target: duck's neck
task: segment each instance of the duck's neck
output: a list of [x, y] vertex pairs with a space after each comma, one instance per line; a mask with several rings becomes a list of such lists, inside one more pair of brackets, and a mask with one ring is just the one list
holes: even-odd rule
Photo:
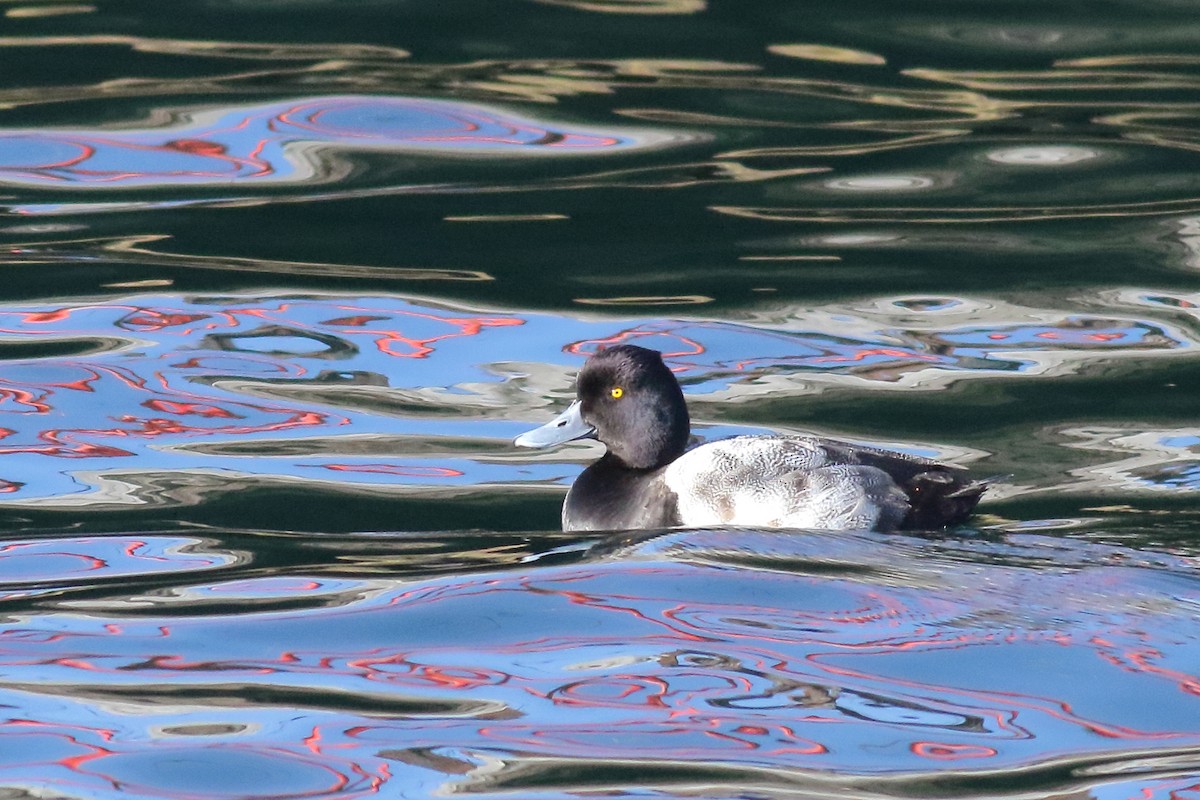
[[661, 468], [674, 459], [669, 458], [659, 464], [660, 458], [631, 464], [615, 453], [609, 450], [601, 458], [590, 465], [587, 469], [597, 474], [623, 473], [644, 474]]

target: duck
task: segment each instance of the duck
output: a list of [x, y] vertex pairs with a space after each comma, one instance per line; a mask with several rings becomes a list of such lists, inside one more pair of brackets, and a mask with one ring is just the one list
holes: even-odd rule
[[605, 455], [584, 469], [568, 490], [562, 509], [563, 531], [620, 531], [673, 528], [736, 527], [874, 531], [939, 530], [966, 522], [990, 481], [974, 479], [964, 467], [892, 451], [810, 435], [742, 435], [688, 447], [691, 438], [690, 419], [682, 388], [658, 351], [624, 343], [598, 350], [586, 360], [576, 378], [576, 400], [553, 420], [514, 439], [515, 446], [543, 448], [583, 438], [595, 438], [606, 447]]

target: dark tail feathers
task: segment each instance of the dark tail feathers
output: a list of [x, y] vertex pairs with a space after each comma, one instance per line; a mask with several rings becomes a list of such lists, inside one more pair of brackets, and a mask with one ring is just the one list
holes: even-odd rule
[[946, 470], [931, 469], [914, 475], [902, 487], [910, 500], [910, 510], [901, 525], [901, 529], [918, 530], [935, 530], [962, 523], [966, 521], [989, 485], [998, 480], [1000, 476], [976, 480], [964, 480], [965, 476]]

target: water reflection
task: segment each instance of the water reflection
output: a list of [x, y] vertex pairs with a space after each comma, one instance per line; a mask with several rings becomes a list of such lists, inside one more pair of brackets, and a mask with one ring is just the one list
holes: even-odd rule
[[707, 0], [532, 0], [547, 5], [562, 6], [580, 11], [613, 14], [654, 15], [668, 15], [691, 14], [702, 12], [707, 8]]
[[55, 3], [50, 5], [36, 6], [16, 6], [6, 9], [5, 17], [16, 19], [22, 19], [93, 13], [97, 10], [96, 6], [84, 4]]
[[[0, 653], [0, 794], [88, 797], [521, 797], [976, 797], [1183, 798], [1197, 792], [1200, 637], [1194, 499], [1200, 487], [1200, 436], [1195, 417], [1199, 299], [1189, 282], [1200, 262], [1193, 9], [1175, 0], [1031, 11], [1014, 22], [1011, 5], [758, 4], [752, 12], [698, 0], [530, 0], [505, 6], [506, 26], [487, 3], [213, 0], [163, 9], [134, 0], [41, 22], [33, 16], [75, 5], [13, 6], [0, 49], [26, 68], [0, 75], [3, 252], [15, 298], [0, 307]], [[1004, 478], [971, 530], [936, 539], [689, 530], [601, 539], [515, 529], [553, 526], [563, 489], [595, 451], [584, 445], [531, 456], [508, 440], [567, 402], [581, 360], [602, 344], [627, 341], [663, 349], [691, 399], [699, 439], [749, 431], [810, 429], [960, 461]], [[328, 530], [448, 530], [457, 532], [330, 535]]]
[[[1191, 326], [1155, 316], [1143, 301], [1144, 318], [1112, 312], [1067, 314], [974, 299], [932, 296], [888, 299], [855, 307], [762, 309], [743, 323], [681, 318], [592, 318], [463, 309], [394, 297], [193, 297], [138, 295], [103, 304], [48, 304], [0, 308], [1, 357], [7, 363], [0, 384], [0, 412], [4, 424], [1, 504], [120, 505], [193, 503], [235, 485], [289, 481], [364, 491], [448, 491], [499, 484], [537, 487], [569, 480], [572, 472], [553, 457], [514, 455], [507, 443], [514, 433], [570, 393], [573, 371], [596, 348], [626, 341], [661, 350], [703, 415], [703, 400], [725, 403], [813, 394], [824, 387], [945, 389], [968, 379], [1072, 374], [1124, 358], [1172, 357], [1197, 346]], [[1192, 487], [1182, 460], [1159, 449], [1134, 470], [1163, 469], [1162, 486]], [[711, 435], [726, 435], [737, 428], [716, 427]], [[1117, 304], [1148, 294], [1125, 293]]]
[[[172, 97], [175, 103], [156, 106], [145, 128], [71, 129], [55, 125], [0, 130], [0, 177], [13, 186], [32, 188], [224, 187], [238, 192], [219, 198], [194, 195], [114, 203], [66, 203], [16, 197], [9, 206], [21, 213], [56, 214], [257, 202], [318, 202], [399, 193], [520, 192], [624, 186], [668, 189], [727, 182], [773, 183], [769, 203], [726, 199], [711, 204], [719, 213], [790, 222], [898, 219], [923, 222], [1018, 221], [1193, 213], [1200, 188], [1181, 166], [1196, 150], [1187, 110], [1164, 91], [1185, 91], [1194, 85], [1186, 57], [1095, 56], [1060, 60], [1050, 69], [948, 69], [916, 65], [893, 71], [884, 55], [821, 42], [764, 45], [766, 64], [703, 58], [488, 59], [430, 63], [412, 62], [404, 49], [377, 45], [254, 43], [95, 35], [0, 38], [0, 48], [54, 48], [85, 57], [103, 48], [128, 47], [137, 61], [152, 57], [191, 58], [210, 71], [201, 79], [83, 80], [32, 93], [25, 86], [0, 91], [0, 102], [23, 109], [51, 102]], [[810, 193], [782, 185], [795, 176], [841, 168], [846, 158], [905, 150], [909, 167], [938, 171], [898, 174], [924, 188], [920, 207], [819, 209], [806, 203]], [[395, 154], [519, 156], [559, 153], [628, 153], [663, 145], [706, 145], [711, 137], [717, 146], [699, 157], [688, 147], [654, 165], [585, 172], [575, 166], [551, 177], [533, 170], [520, 179], [484, 178], [444, 159], [416, 164]], [[674, 132], [546, 123], [532, 117], [477, 104], [491, 102], [552, 103], [596, 96], [615, 96], [607, 114], [670, 125]], [[1034, 52], [1071, 45], [1067, 28], [1044, 24], [1025, 27], [979, 22], [962, 34]], [[699, 13], [704, 7], [688, 3], [562, 2], [577, 11], [651, 16]], [[264, 198], [244, 193], [248, 187], [320, 182], [341, 188]], [[833, 176], [831, 187], [890, 191], [900, 188], [888, 178], [855, 177]], [[248, 96], [242, 101], [208, 109], [180, 104], [181, 97], [216, 93]], [[1074, 169], [1070, 182], [1032, 183], [1030, 171], [1000, 168]], [[1119, 182], [1088, 173], [1114, 157], [1131, 161]], [[795, 61], [831, 64], [838, 71], [819, 77], [787, 67]], [[298, 98], [282, 103], [251, 102], [250, 93], [268, 91]], [[1070, 120], [1087, 106], [1093, 129], [1081, 136]], [[346, 85], [365, 87], [371, 94], [343, 95]], [[934, 38], [960, 40], [959, 34], [938, 29]], [[923, 38], [931, 28], [896, 27]], [[369, 152], [394, 154], [386, 164]]]
[[768, 46], [767, 50], [772, 54], [787, 57], [850, 64], [873, 65], [886, 65], [886, 59], [878, 54], [841, 47], [816, 44], [782, 44]]
[[290, 102], [217, 109], [161, 112], [170, 123], [135, 129], [63, 131], [0, 130], [0, 183], [31, 186], [106, 188], [188, 185], [226, 185], [264, 183], [321, 183], [339, 180], [351, 171], [351, 164], [331, 154], [349, 149], [417, 153], [504, 153], [525, 155], [560, 152], [605, 152], [648, 146], [662, 137], [545, 128], [544, 124], [480, 106], [411, 98], [338, 96], [312, 97]]
[[[494, 277], [485, 271], [470, 269], [423, 268], [253, 258], [223, 255], [194, 255], [161, 249], [161, 243], [172, 238], [166, 235], [147, 234], [124, 236], [25, 240], [8, 243], [5, 253], [0, 253], [0, 262], [15, 264], [71, 263], [116, 259], [127, 265], [141, 265], [188, 270], [217, 270], [227, 273], [260, 273], [294, 278], [337, 275], [339, 279], [383, 278], [402, 281], [493, 281]], [[26, 210], [30, 213], [59, 213], [68, 210], [74, 214], [143, 208], [163, 208], [159, 202], [106, 204], [49, 204]]]
[[1063, 433], [1073, 447], [1101, 452], [1124, 454], [1118, 460], [1091, 466], [1074, 471], [1079, 479], [1078, 490], [1096, 489], [1102, 492], [1133, 488], [1166, 491], [1177, 490], [1200, 491], [1200, 428], [1184, 428], [1168, 430], [1143, 430], [1103, 427], [1068, 428]]
[[918, 191], [932, 188], [938, 181], [933, 177], [913, 175], [884, 175], [834, 179], [823, 182], [826, 188], [834, 190], [853, 192], [895, 192]]
[[[342, 537], [296, 542], [281, 576], [270, 537], [228, 535], [252, 550], [224, 580], [175, 577], [168, 601], [154, 584], [97, 588], [70, 566], [56, 579], [89, 595], [34, 598], [0, 626], [0, 695], [24, 714], [1, 724], [0, 778], [86, 795], [116, 785], [132, 796], [222, 796], [253, 779], [279, 797], [429, 796], [450, 791], [535, 793], [538, 787], [574, 792], [598, 786], [608, 763], [636, 765], [634, 772], [601, 780], [612, 789], [658, 774], [666, 785], [701, 775], [718, 787], [750, 784], [816, 791], [833, 775], [841, 783], [889, 779], [890, 792], [909, 795], [931, 778], [964, 782], [1002, 770], [1041, 785], [1051, 764], [1082, 792], [1136, 769], [1140, 786], [1172, 786], [1200, 749], [1194, 724], [1200, 590], [1187, 559], [1019, 533], [1002, 542], [714, 531], [654, 535], [625, 547], [575, 548], [567, 564], [542, 561], [560, 549], [555, 538], [524, 537], [524, 546], [539, 555], [519, 570], [505, 569], [506, 559], [436, 577], [364, 577], [356, 571], [399, 550], [424, 549], [424, 566], [439, 573], [462, 549], [451, 537]], [[89, 552], [88, 540], [61, 537], [59, 552]], [[341, 598], [332, 604], [304, 602], [313, 595]]]
[[13, 588], [29, 584], [43, 585], [64, 582], [90, 585], [110, 578], [128, 580], [135, 576], [146, 576], [222, 568], [243, 560], [244, 556], [231, 552], [213, 552], [213, 541], [163, 536], [115, 537], [76, 538], [67, 543], [56, 540], [22, 540], [6, 539], [0, 546], [0, 587]]
[[1072, 146], [1057, 145], [1037, 146], [1026, 146], [1000, 149], [987, 153], [987, 158], [998, 163], [1026, 166], [1056, 166], [1078, 163], [1100, 157], [1102, 152], [1094, 149]]

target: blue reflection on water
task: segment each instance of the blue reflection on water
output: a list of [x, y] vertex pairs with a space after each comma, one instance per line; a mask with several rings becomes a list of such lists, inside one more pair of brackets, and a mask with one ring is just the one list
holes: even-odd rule
[[[1096, 357], [1169, 355], [1195, 346], [1184, 330], [1142, 319], [1041, 313], [1043, 323], [982, 318], [903, 330], [891, 322], [839, 313], [835, 331], [823, 316], [791, 318], [774, 327], [687, 319], [585, 319], [543, 314], [470, 311], [393, 297], [277, 297], [187, 298], [147, 294], [101, 304], [0, 306], [0, 333], [11, 342], [74, 344], [80, 355], [7, 359], [0, 380], [0, 454], [4, 455], [0, 501], [18, 503], [75, 496], [78, 502], [139, 503], [146, 500], [129, 474], [166, 472], [232, 478], [249, 475], [284, 477], [358, 487], [452, 486], [570, 481], [574, 468], [534, 458], [513, 462], [507, 442], [533, 420], [543, 418], [570, 393], [571, 375], [588, 353], [609, 343], [633, 342], [661, 350], [692, 396], [723, 393], [738, 399], [776, 391], [790, 377], [885, 385], [913, 379], [931, 387], [971, 376], [1018, 375], [1077, 368]], [[1184, 451], [1177, 431], [1167, 431], [1161, 447]], [[364, 453], [359, 436], [392, 441]], [[420, 453], [404, 445], [407, 436], [425, 441]]]
[[[539, 786], [563, 797], [590, 784], [584, 773], [556, 773], [557, 766], [598, 762], [713, 770], [715, 786], [770, 778], [757, 770], [799, 769], [788, 782], [811, 776], [958, 776], [1056, 764], [1118, 774], [1157, 756], [1168, 760], [1200, 748], [1195, 721], [1200, 702], [1200, 585], [1188, 560], [1125, 550], [1021, 534], [1004, 543], [936, 542], [873, 535], [727, 532], [678, 533], [576, 563], [475, 571], [425, 579], [371, 574], [381, 559], [397, 559], [419, 539], [373, 538], [295, 543], [288, 575], [260, 575], [252, 556], [162, 585], [151, 568], [103, 591], [70, 570], [60, 577], [70, 591], [0, 625], [0, 700], [22, 712], [0, 723], [0, 778], [98, 797], [119, 791], [145, 796], [226, 796], [251, 774], [268, 781], [271, 796], [426, 796], [452, 790], [493, 794]], [[1143, 767], [1139, 786], [1171, 785], [1178, 775]], [[61, 537], [59, 551], [91, 553], [93, 541]]]
[[660, 143], [666, 138], [660, 134], [549, 127], [546, 123], [479, 105], [452, 101], [380, 96], [309, 97], [291, 101], [175, 113], [185, 122], [139, 129], [87, 130], [0, 130], [0, 183], [49, 187], [123, 188], [149, 186], [290, 183], [337, 178], [337, 165], [322, 149], [361, 149], [421, 153], [503, 153], [510, 155], [613, 152]]

